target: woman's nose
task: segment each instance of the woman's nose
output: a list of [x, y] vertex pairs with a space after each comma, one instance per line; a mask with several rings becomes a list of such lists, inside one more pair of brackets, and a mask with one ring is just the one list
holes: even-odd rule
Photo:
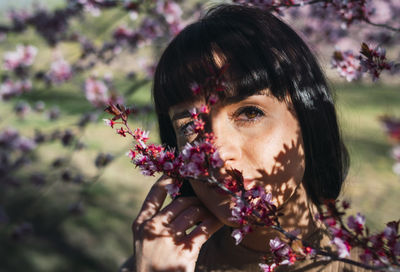
[[227, 166], [234, 166], [232, 165], [235, 161], [239, 161], [241, 156], [241, 146], [240, 135], [231, 124], [229, 124], [228, 120], [225, 121], [222, 119], [215, 118], [212, 123], [212, 130], [216, 138], [215, 143], [218, 150], [220, 156]]

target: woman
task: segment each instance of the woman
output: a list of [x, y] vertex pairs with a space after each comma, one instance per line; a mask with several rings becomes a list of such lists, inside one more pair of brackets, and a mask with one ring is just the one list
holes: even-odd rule
[[[329, 239], [321, 225], [317, 224], [313, 218], [320, 204], [326, 199], [337, 199], [348, 170], [348, 156], [340, 135], [332, 96], [317, 61], [306, 45], [292, 29], [269, 13], [256, 8], [233, 5], [221, 5], [212, 9], [200, 20], [190, 25], [174, 38], [163, 54], [156, 69], [153, 92], [161, 139], [164, 144], [181, 149], [186, 143], [194, 141], [198, 136], [190, 128], [193, 121], [188, 111], [205, 103], [204, 96], [194, 94], [191, 87], [195, 83], [202, 84], [223, 70], [222, 77], [225, 87], [219, 94], [220, 99], [212, 108], [207, 121], [208, 129], [215, 134], [219, 154], [225, 163], [221, 170], [222, 175], [232, 168], [240, 170], [244, 177], [244, 184], [247, 189], [257, 185], [272, 193], [274, 201], [284, 214], [280, 219], [281, 226], [288, 231], [296, 230], [300, 232], [298, 236], [331, 251]], [[166, 186], [172, 182], [168, 177], [162, 177], [151, 189], [133, 225], [135, 255], [124, 269], [139, 271], [258, 271], [262, 256], [268, 253], [269, 240], [281, 235], [270, 228], [256, 226], [237, 247], [230, 234], [233, 227], [238, 227], [230, 219], [232, 206], [231, 199], [201, 181], [189, 180], [192, 193], [176, 199], [161, 210], [166, 194]], [[302, 264], [279, 268], [285, 271], [342, 271], [344, 266], [336, 262], [323, 261], [315, 262], [309, 261]], [[193, 226], [193, 232], [185, 234]]]

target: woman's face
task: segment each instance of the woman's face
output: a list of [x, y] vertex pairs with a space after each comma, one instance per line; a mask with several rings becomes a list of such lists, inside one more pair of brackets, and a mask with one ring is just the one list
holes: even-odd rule
[[[302, 180], [304, 174], [305, 164], [302, 138], [299, 124], [289, 102], [278, 100], [264, 91], [240, 100], [228, 98], [215, 104], [211, 109], [209, 119], [209, 126], [216, 137], [216, 143], [220, 156], [224, 160], [225, 164], [221, 170], [223, 175], [227, 169], [239, 169], [243, 174], [246, 190], [256, 185], [260, 185], [273, 195], [273, 198], [279, 206], [289, 200]], [[230, 196], [220, 194], [215, 188], [197, 180], [190, 180], [191, 184], [197, 196], [210, 211], [226, 225], [235, 226], [229, 219], [231, 215], [230, 209], [232, 205]], [[186, 103], [177, 105], [171, 108], [169, 113], [177, 136], [178, 148], [182, 148], [186, 143], [194, 141], [197, 136], [188, 128], [192, 121], [188, 112], [195, 107], [199, 108], [205, 101], [199, 101], [194, 103]]]

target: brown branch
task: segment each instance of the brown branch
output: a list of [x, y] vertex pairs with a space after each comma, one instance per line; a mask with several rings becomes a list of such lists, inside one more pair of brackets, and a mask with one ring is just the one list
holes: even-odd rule
[[384, 28], [388, 30], [390, 30], [396, 32], [400, 32], [400, 28], [398, 28], [385, 24], [374, 23], [372, 22], [367, 18], [364, 20], [367, 24], [377, 27]]

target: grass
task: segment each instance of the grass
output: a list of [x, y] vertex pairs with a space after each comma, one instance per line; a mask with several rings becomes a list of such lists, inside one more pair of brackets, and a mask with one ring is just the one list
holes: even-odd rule
[[336, 87], [338, 94], [337, 98], [344, 138], [349, 150], [351, 158], [351, 167], [343, 197], [351, 199], [354, 207], [353, 211], [359, 211], [366, 214], [368, 223], [373, 229], [382, 228], [384, 222], [391, 220], [398, 219], [398, 212], [400, 204], [396, 199], [400, 190], [400, 178], [392, 172], [393, 160], [390, 156], [391, 145], [379, 122], [378, 117], [389, 114], [400, 117], [400, 93], [397, 86], [370, 85], [354, 84], [352, 85], [340, 85]]

